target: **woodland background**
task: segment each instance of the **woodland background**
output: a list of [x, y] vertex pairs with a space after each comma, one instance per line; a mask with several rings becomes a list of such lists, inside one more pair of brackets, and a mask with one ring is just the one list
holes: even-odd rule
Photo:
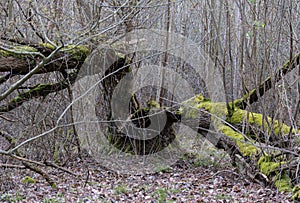
[[[186, 179], [177, 192], [162, 186], [157, 189], [133, 189], [132, 182], [140, 183], [140, 179], [120, 176], [102, 168], [101, 163], [90, 163], [92, 159], [80, 146], [73, 119], [72, 110], [67, 111], [61, 120], [60, 116], [72, 101], [73, 70], [79, 69], [88, 55], [100, 45], [107, 43], [116, 37], [138, 29], [152, 29], [165, 30], [182, 35], [196, 43], [202, 51], [208, 54], [221, 74], [226, 97], [225, 102], [230, 115], [229, 106], [239, 99], [252, 94], [252, 90], [260, 88], [264, 84], [264, 91], [256, 96], [255, 102], [248, 99], [242, 109], [261, 114], [263, 118], [270, 118], [266, 125], [252, 128], [245, 122], [239, 123], [238, 128], [246, 135], [249, 130], [257, 136], [256, 143], [272, 147], [263, 148], [268, 155], [275, 151], [280, 160], [271, 160], [276, 163], [285, 163], [283, 167], [275, 167], [276, 174], [265, 174], [270, 180], [266, 186], [250, 185], [254, 188], [261, 188], [261, 194], [248, 188], [243, 191], [245, 201], [262, 199], [267, 200], [276, 194], [283, 201], [289, 201], [294, 186], [294, 195], [300, 190], [296, 187], [299, 183], [299, 121], [300, 95], [299, 68], [300, 3], [296, 0], [263, 1], [259, 0], [238, 0], [228, 1], [206, 0], [202, 1], [192, 0], [183, 1], [129, 0], [120, 1], [110, 0], [55, 0], [51, 1], [23, 0], [1, 0], [0, 62], [0, 189], [3, 201], [42, 201], [68, 198], [71, 193], [67, 186], [63, 186], [65, 193], [62, 189], [63, 176], [58, 173], [70, 174], [69, 181], [73, 181], [72, 174], [77, 177], [79, 188], [89, 188], [89, 191], [78, 189], [77, 197], [73, 194], [70, 198], [86, 198], [85, 194], [94, 194], [93, 201], [107, 200], [126, 201], [147, 197], [151, 201], [162, 201], [170, 200], [177, 201], [201, 199], [205, 201], [228, 201], [237, 198], [232, 192], [240, 195], [239, 185], [250, 178], [240, 171], [236, 171], [225, 151], [219, 152], [202, 137], [195, 144], [196, 149], [194, 154], [186, 156], [176, 165], [185, 166], [183, 171], [164, 174], [167, 169], [161, 169], [158, 175], [149, 175], [144, 177], [152, 186], [151, 179], [157, 179], [156, 185], [167, 176], [166, 180], [179, 174]], [[207, 90], [201, 76], [194, 73], [191, 67], [174, 59], [166, 53], [163, 53], [149, 60], [172, 66], [190, 82], [196, 93], [208, 98], [210, 94]], [[281, 171], [290, 175], [292, 186], [286, 193], [280, 193], [274, 179]], [[225, 167], [224, 171], [229, 170], [230, 176], [219, 177], [219, 172], [199, 177], [196, 175], [208, 173], [194, 168], [195, 163], [215, 171], [216, 161]], [[155, 88], [145, 88], [137, 97], [145, 107], [147, 98], [157, 97], [159, 91]], [[208, 180], [213, 182], [203, 183], [205, 189], [193, 188], [192, 181], [187, 178], [189, 173], [201, 182]], [[283, 123], [290, 127], [288, 133], [276, 132], [276, 122]], [[115, 186], [98, 182], [99, 187], [92, 187], [92, 182], [106, 179], [113, 179]], [[60, 189], [41, 189], [37, 196], [33, 188], [47, 188], [49, 184]], [[225, 181], [230, 190], [222, 189], [219, 196], [217, 189]], [[26, 189], [36, 195], [30, 199], [23, 196]], [[186, 194], [181, 188], [190, 188], [195, 194]], [[29, 140], [50, 130], [48, 134], [33, 140]], [[288, 71], [281, 71], [285, 64], [292, 68]], [[43, 68], [36, 72], [31, 71], [40, 64]], [[249, 180], [245, 185], [253, 184], [261, 181]], [[266, 192], [265, 186], [273, 188], [271, 193]], [[271, 81], [270, 87], [263, 82], [267, 79]], [[61, 127], [56, 127], [59, 117]], [[206, 160], [199, 159], [205, 153]], [[97, 176], [94, 168], [101, 171]], [[8, 199], [18, 196], [20, 200]], [[161, 105], [168, 105], [157, 99]], [[77, 185], [68, 181], [67, 185]], [[102, 184], [105, 190], [100, 190]]]

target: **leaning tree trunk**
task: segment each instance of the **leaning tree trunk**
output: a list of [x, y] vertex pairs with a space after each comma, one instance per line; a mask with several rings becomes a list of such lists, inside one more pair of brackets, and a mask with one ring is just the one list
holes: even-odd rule
[[[255, 113], [245, 110], [247, 106], [257, 101], [267, 91], [274, 86], [269, 76], [258, 88], [251, 91], [241, 98], [234, 101], [229, 108], [223, 103], [215, 103], [206, 99], [199, 95], [185, 102], [182, 108], [182, 116], [193, 116], [197, 109], [202, 112], [201, 114], [206, 116], [206, 122], [201, 121], [198, 128], [202, 130], [209, 127], [206, 123], [212, 123], [214, 132], [207, 134], [206, 137], [216, 147], [220, 149], [224, 149], [230, 156], [234, 165], [242, 172], [257, 181], [264, 184], [275, 184], [279, 191], [293, 191], [293, 200], [300, 200], [300, 185], [299, 178], [300, 174], [299, 169], [299, 154], [300, 150], [299, 145], [300, 140], [299, 137], [300, 131], [296, 130], [277, 120], [273, 120], [258, 113]], [[300, 54], [297, 54], [281, 68], [277, 72], [273, 81], [277, 82], [283, 78], [281, 77], [300, 65]], [[218, 117], [222, 118], [225, 114], [226, 120], [222, 122], [213, 118]], [[267, 130], [271, 136], [265, 136], [263, 129]], [[285, 135], [287, 139], [283, 140], [281, 135]], [[294, 145], [288, 147], [287, 143]]]

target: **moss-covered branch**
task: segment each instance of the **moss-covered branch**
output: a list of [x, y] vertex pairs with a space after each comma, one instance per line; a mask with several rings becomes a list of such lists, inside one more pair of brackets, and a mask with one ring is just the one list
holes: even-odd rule
[[19, 94], [15, 98], [11, 99], [8, 103], [1, 106], [0, 107], [0, 113], [7, 112], [8, 112], [20, 106], [25, 102], [30, 100], [34, 98], [43, 97], [45, 97], [51, 93], [57, 92], [67, 88], [69, 86], [75, 82], [77, 75], [77, 71], [74, 72], [69, 74], [66, 75], [68, 75], [63, 81], [55, 83], [47, 84], [39, 84], [29, 88], [29, 90]]
[[56, 184], [49, 175], [49, 174], [44, 171], [41, 169], [37, 167], [32, 165], [32, 164], [25, 162], [23, 162], [23, 165], [27, 168], [41, 175], [49, 184], [52, 188], [56, 188], [57, 187]]
[[297, 67], [300, 63], [300, 53], [297, 53], [292, 59], [288, 61], [280, 68], [278, 70], [275, 75], [273, 79], [270, 76], [266, 78], [264, 82], [263, 82], [258, 86], [259, 87], [252, 90], [246, 94], [241, 98], [235, 101], [235, 105], [241, 109], [245, 109], [247, 105], [247, 104], [251, 104], [258, 101], [259, 97], [259, 96], [263, 96], [265, 92], [271, 89], [274, 85], [273, 83], [275, 83], [281, 80], [283, 76], [290, 72]]
[[[299, 184], [296, 179], [299, 175], [297, 168], [297, 164], [290, 164], [299, 162], [299, 151], [294, 150], [293, 146], [299, 146], [300, 141], [298, 137], [300, 131], [293, 129], [290, 142], [294, 145], [289, 148], [283, 144], [279, 145], [277, 138], [281, 135], [285, 135], [289, 134], [291, 127], [277, 120], [273, 120], [269, 117], [265, 118], [260, 114], [247, 111], [234, 106], [234, 110], [229, 117], [225, 103], [215, 103], [204, 98], [199, 95], [183, 103], [181, 110], [182, 116], [196, 118], [199, 114], [196, 112], [203, 111], [210, 115], [210, 121], [213, 126], [213, 130], [217, 133], [210, 133], [204, 136], [217, 148], [226, 150], [231, 157], [235, 165], [242, 171], [254, 179], [264, 182], [265, 184], [272, 183], [277, 187], [279, 191], [292, 191], [293, 186]], [[253, 132], [253, 128], [259, 128], [266, 133], [262, 138]], [[200, 120], [200, 129], [208, 128], [208, 125]], [[270, 122], [273, 125], [269, 126]]]
[[[11, 77], [21, 74], [27, 74], [21, 78], [21, 79], [14, 83], [4, 92], [0, 96], [0, 100], [4, 100], [6, 98], [28, 80], [35, 74], [38, 74], [56, 71], [64, 73], [65, 80], [54, 84], [40, 84], [30, 88], [23, 93], [18, 94], [18, 96], [11, 100], [6, 104], [0, 105], [0, 112], [7, 112], [19, 106], [24, 102], [36, 97], [45, 96], [53, 92], [56, 92], [64, 89], [74, 82], [78, 71], [84, 62], [90, 51], [86, 47], [80, 46], [72, 46], [74, 45], [56, 47], [46, 43], [40, 43], [38, 44], [30, 44], [30, 46], [23, 45], [11, 46], [0, 46], [0, 72], [6, 72], [6, 75], [0, 78], [0, 84], [5, 82]], [[76, 69], [69, 74], [66, 73], [65, 69]]]
[[[56, 49], [52, 45], [45, 43], [41, 43], [28, 46], [23, 45], [17, 46], [12, 47], [14, 48], [8, 48], [0, 47], [0, 72], [9, 72], [13, 74], [25, 74], [29, 72], [38, 64], [43, 60], [43, 56], [47, 56], [52, 53]], [[74, 46], [70, 45], [62, 48], [58, 53], [39, 70], [36, 74], [38, 74], [56, 71], [61, 71], [67, 69], [73, 69], [77, 67], [82, 65], [89, 53], [89, 51], [86, 47], [80, 46]]]

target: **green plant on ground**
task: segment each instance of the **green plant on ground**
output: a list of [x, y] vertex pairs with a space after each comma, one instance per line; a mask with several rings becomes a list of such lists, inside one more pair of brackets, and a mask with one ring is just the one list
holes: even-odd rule
[[63, 198], [64, 194], [60, 193], [58, 194], [54, 197], [47, 197], [43, 199], [43, 202], [46, 203], [55, 203], [64, 202]]
[[181, 191], [181, 189], [163, 188], [159, 188], [154, 191], [151, 196], [156, 199], [158, 203], [172, 202], [174, 201], [167, 200], [168, 194], [173, 194], [180, 193]]
[[215, 198], [217, 199], [215, 200], [231, 200], [232, 198], [232, 196], [230, 195], [225, 194], [221, 193], [223, 194], [217, 194]]
[[158, 200], [157, 198], [158, 202], [158, 203], [162, 203], [166, 202], [167, 196], [167, 189], [163, 188], [158, 188], [160, 189], [157, 189], [156, 193], [158, 196]]
[[17, 193], [13, 195], [9, 194], [5, 194], [5, 193], [0, 196], [0, 202], [4, 201], [9, 202], [19, 202], [24, 199], [25, 199], [25, 197], [19, 194], [21, 193], [17, 192], [15, 192]]
[[25, 176], [22, 181], [24, 184], [32, 184], [36, 183], [36, 180], [28, 176]]
[[124, 194], [128, 192], [128, 190], [126, 186], [127, 185], [122, 184], [118, 185], [118, 186], [114, 188], [115, 193], [118, 194], [122, 194], [123, 193]]
[[155, 171], [158, 172], [167, 173], [171, 173], [172, 172], [172, 168], [168, 166], [159, 166], [157, 167], [156, 167]]

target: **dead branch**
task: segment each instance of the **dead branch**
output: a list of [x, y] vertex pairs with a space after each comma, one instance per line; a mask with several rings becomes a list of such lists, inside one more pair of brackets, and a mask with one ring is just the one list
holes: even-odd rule
[[39, 174], [49, 183], [51, 187], [56, 188], [56, 183], [50, 178], [49, 174], [48, 174], [39, 168], [32, 165], [26, 162], [23, 162], [23, 165], [27, 168]]
[[44, 161], [44, 163], [46, 166], [50, 166], [58, 169], [65, 172], [70, 174], [74, 176], [76, 176], [78, 175], [69, 170], [65, 168], [53, 163], [48, 161]]
[[251, 91], [243, 96], [242, 98], [235, 101], [235, 106], [241, 109], [245, 109], [247, 105], [247, 104], [251, 104], [258, 101], [259, 98], [258, 95], [263, 96], [265, 92], [266, 92], [271, 89], [274, 85], [274, 83], [275, 83], [281, 80], [283, 76], [290, 72], [297, 67], [300, 63], [300, 53], [297, 53], [292, 59], [288, 61], [280, 68], [278, 70], [275, 75], [273, 80], [270, 76], [266, 78], [264, 82], [260, 84], [258, 88]]
[[19, 165], [5, 164], [0, 164], [0, 167], [7, 168], [13, 168], [20, 169], [24, 169], [27, 167]]

